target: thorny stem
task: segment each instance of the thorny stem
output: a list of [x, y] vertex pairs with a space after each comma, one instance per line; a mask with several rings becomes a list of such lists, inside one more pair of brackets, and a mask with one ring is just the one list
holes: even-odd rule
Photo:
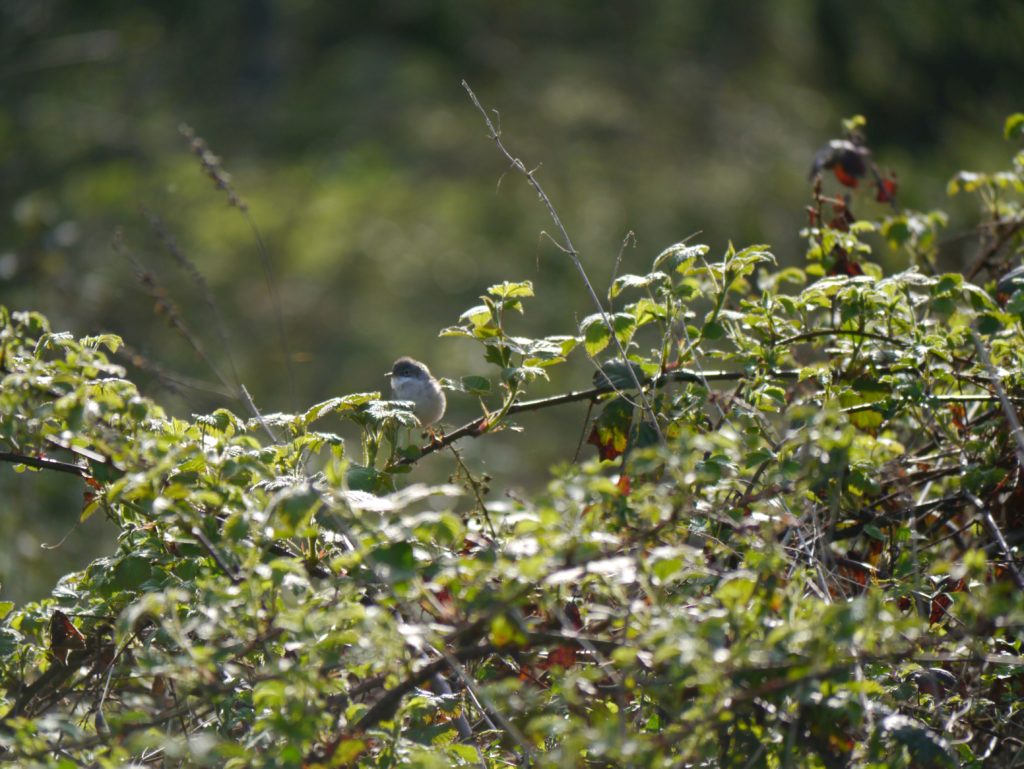
[[627, 365], [632, 382], [638, 393], [641, 407], [646, 417], [651, 422], [660, 442], [665, 442], [655, 413], [642, 388], [639, 379], [628, 364], [628, 359], [624, 348], [616, 335], [613, 323], [597, 294], [588, 276], [577, 251], [553, 204], [534, 174], [521, 160], [512, 155], [502, 142], [500, 134], [486, 110], [481, 104], [467, 82], [463, 79], [462, 84], [474, 105], [480, 112], [488, 128], [490, 137], [512, 166], [525, 176], [547, 209], [562, 238], [561, 249], [569, 256], [580, 275], [586, 289], [609, 331], [611, 337], [621, 358]]
[[988, 372], [999, 399], [1016, 445], [1016, 451], [1019, 465], [1024, 468], [1024, 430], [1015, 410], [1005, 389], [1002, 385], [999, 373], [992, 362], [987, 349], [976, 331], [971, 329], [972, 337], [980, 359], [985, 368]]
[[[549, 397], [515, 403], [507, 407], [507, 414], [530, 412], [582, 401], [594, 402], [603, 396], [618, 391], [614, 385], [606, 384], [582, 390], [576, 390]], [[642, 385], [645, 389], [660, 388], [670, 382], [685, 382], [706, 385], [711, 382], [733, 382], [749, 379], [747, 372], [714, 370], [702, 372], [680, 369], [674, 369], [651, 379], [644, 379]], [[494, 420], [492, 415], [483, 415], [421, 447], [419, 455], [403, 457], [395, 466], [407, 466], [465, 437], [479, 437]], [[934, 395], [933, 399], [940, 402], [993, 402], [997, 396], [981, 393], [972, 394]], [[801, 373], [799, 369], [776, 369], [766, 373], [769, 377], [788, 380], [798, 380]], [[864, 404], [848, 408], [843, 411], [852, 412], [869, 408], [873, 404]], [[1010, 402], [1020, 402], [1024, 399], [1010, 397]]]
[[497, 533], [483, 498], [484, 490], [481, 483], [475, 478], [470, 470], [466, 465], [460, 452], [456, 449], [454, 445], [447, 446], [451, 451], [470, 488], [473, 493], [482, 516], [486, 523], [492, 537], [497, 540]]

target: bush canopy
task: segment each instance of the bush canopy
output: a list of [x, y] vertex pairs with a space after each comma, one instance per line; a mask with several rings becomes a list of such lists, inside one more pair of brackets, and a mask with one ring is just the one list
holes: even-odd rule
[[[978, 257], [960, 273], [938, 274], [934, 266], [946, 217], [899, 209], [895, 179], [880, 173], [863, 141], [863, 120], [852, 119], [816, 159], [803, 266], [780, 266], [768, 246], [730, 247], [720, 255], [689, 239], [661, 251], [644, 274], [620, 274], [577, 325], [538, 339], [519, 335], [516, 322], [534, 298], [531, 281], [494, 284], [441, 335], [479, 348], [493, 374], [445, 381], [451, 396], [480, 400], [479, 419], [422, 438], [410, 408], [374, 392], [342, 395], [294, 413], [169, 416], [110, 361], [120, 339], [55, 332], [38, 312], [0, 310], [0, 457], [16, 472], [69, 473], [82, 479], [82, 518], [105, 515], [120, 531], [116, 552], [64, 577], [45, 601], [0, 605], [0, 761], [26, 766], [411, 767], [487, 766], [594, 767], [1003, 767], [1024, 765], [1023, 656], [1024, 429], [1024, 280], [1020, 276], [1024, 152], [1004, 172], [957, 174], [948, 192], [978, 197], [978, 227], [955, 237], [974, 239]], [[552, 470], [546, 490], [525, 498], [470, 465], [458, 445], [516, 427], [517, 413], [543, 410], [554, 421], [569, 402], [590, 403], [577, 453]], [[594, 361], [594, 383], [559, 382], [559, 366], [571, 355]], [[567, 257], [587, 273], [535, 176], [508, 154], [548, 206]], [[906, 270], [886, 275], [872, 260], [873, 250], [890, 247], [906, 254]], [[432, 486], [411, 479], [424, 462], [445, 465], [450, 482]], [[528, 398], [539, 377], [564, 385], [562, 395]], [[1008, 141], [1020, 143], [1024, 115], [1013, 115], [1004, 126]], [[358, 447], [338, 436], [343, 422], [359, 430]]]

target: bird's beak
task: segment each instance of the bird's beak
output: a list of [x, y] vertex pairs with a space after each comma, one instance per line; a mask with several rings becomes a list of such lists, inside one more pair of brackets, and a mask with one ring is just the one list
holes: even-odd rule
[[389, 371], [384, 373], [384, 376], [390, 378], [393, 374], [394, 373]]

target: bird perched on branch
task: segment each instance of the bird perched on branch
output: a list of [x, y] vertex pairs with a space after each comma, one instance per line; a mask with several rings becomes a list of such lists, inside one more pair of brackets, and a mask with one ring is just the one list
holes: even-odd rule
[[809, 177], [813, 179], [824, 170], [831, 170], [839, 182], [845, 187], [856, 188], [861, 180], [870, 172], [876, 188], [876, 201], [884, 203], [889, 203], [895, 206], [895, 197], [897, 186], [897, 181], [894, 175], [884, 176], [872, 158], [871, 152], [865, 144], [862, 136], [855, 131], [848, 132], [848, 138], [831, 140], [816, 153]]
[[825, 169], [831, 169], [839, 182], [848, 187], [856, 187], [860, 179], [865, 176], [871, 163], [871, 154], [868, 148], [857, 142], [846, 139], [834, 139], [817, 151], [810, 173], [810, 179]]
[[446, 399], [439, 382], [431, 374], [426, 365], [410, 357], [401, 357], [394, 363], [391, 371], [385, 375], [390, 378], [391, 388], [394, 399], [414, 403], [413, 411], [423, 427], [427, 427], [437, 422], [443, 417], [446, 407]]

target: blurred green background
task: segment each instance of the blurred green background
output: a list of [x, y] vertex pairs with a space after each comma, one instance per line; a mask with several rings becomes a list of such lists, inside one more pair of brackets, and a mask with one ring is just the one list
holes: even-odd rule
[[[565, 334], [592, 309], [568, 260], [542, 234], [552, 223], [522, 178], [508, 172], [459, 82], [466, 78], [486, 106], [499, 110], [505, 141], [540, 175], [598, 287], [606, 287], [621, 249], [621, 272], [644, 271], [661, 248], [697, 231], [717, 256], [727, 244], [770, 243], [782, 263], [800, 264], [810, 163], [818, 146], [840, 133], [840, 118], [862, 112], [879, 165], [899, 173], [901, 206], [946, 209], [965, 222], [970, 201], [944, 200], [945, 182], [960, 168], [1003, 168], [1009, 154], [999, 135], [1005, 115], [1020, 108], [1024, 6], [1017, 0], [866, 2], [783, 0], [773, 2], [647, 0], [600, 3], [577, 0], [359, 0], [108, 1], [0, 0], [0, 301], [14, 309], [38, 309], [76, 336], [110, 330], [123, 336], [141, 369], [121, 357], [144, 390], [176, 415], [244, 406], [219, 394], [214, 372], [235, 368], [263, 411], [290, 410], [343, 393], [384, 388], [383, 373], [397, 356], [412, 353], [445, 377], [489, 372], [475, 344], [437, 336], [494, 281], [532, 279], [538, 291], [517, 327], [523, 334]], [[57, 577], [114, 545], [99, 516], [75, 529], [82, 501], [79, 481], [0, 469], [0, 597], [22, 600], [47, 594]], [[496, 487], [540, 488], [550, 461], [571, 458], [583, 426], [584, 408], [523, 416], [528, 431], [465, 444], [473, 466], [497, 476]], [[204, 175], [177, 127], [188, 123], [220, 155], [266, 244], [292, 355], [292, 393], [253, 231]], [[205, 350], [209, 364], [169, 324], [137, 277], [144, 269]], [[203, 292], [170, 253], [169, 240], [204, 275], [226, 333], [230, 360]], [[591, 367], [579, 359], [533, 395], [586, 385]], [[452, 395], [449, 421], [457, 425], [476, 413], [473, 401]], [[413, 477], [445, 477], [452, 463], [436, 457]], [[952, 240], [941, 256], [948, 270], [964, 258]], [[897, 254], [877, 254], [890, 270], [905, 267]], [[868, 198], [857, 211], [868, 217], [884, 213]]]

